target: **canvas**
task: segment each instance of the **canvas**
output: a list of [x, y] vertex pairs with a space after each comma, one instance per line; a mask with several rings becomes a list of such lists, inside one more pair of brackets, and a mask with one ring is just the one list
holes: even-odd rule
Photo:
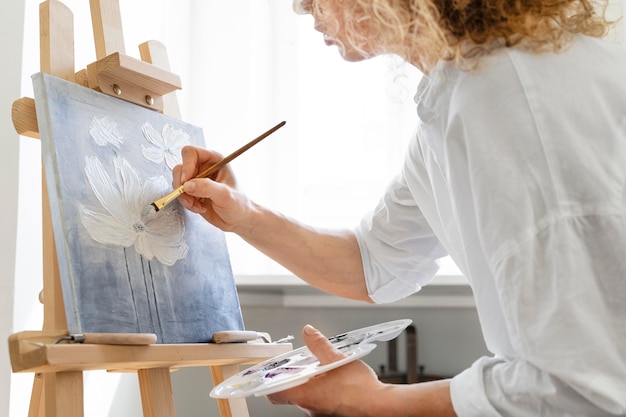
[[224, 235], [198, 215], [188, 212], [176, 201], [158, 212], [149, 209], [150, 203], [171, 191], [171, 170], [180, 160], [180, 150], [185, 144], [204, 146], [203, 132], [200, 128], [46, 74], [40, 73], [33, 76], [36, 107], [66, 314], [70, 333], [96, 332], [101, 333], [156, 333], [159, 343], [184, 343], [207, 342], [217, 330], [243, 330], [243, 322]]

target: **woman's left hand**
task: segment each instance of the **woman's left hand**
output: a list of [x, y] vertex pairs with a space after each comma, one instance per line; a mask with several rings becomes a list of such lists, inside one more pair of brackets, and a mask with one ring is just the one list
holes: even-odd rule
[[[363, 407], [367, 407], [367, 399], [372, 399], [385, 385], [381, 383], [373, 370], [362, 361], [355, 361], [318, 376], [303, 385], [268, 396], [269, 401], [275, 404], [293, 404], [308, 412], [310, 416], [318, 417], [327, 416], [361, 416], [366, 414]], [[304, 327], [302, 335], [308, 348], [318, 359], [321, 365], [332, 363], [346, 357], [333, 346], [324, 335], [314, 328], [308, 325]]]

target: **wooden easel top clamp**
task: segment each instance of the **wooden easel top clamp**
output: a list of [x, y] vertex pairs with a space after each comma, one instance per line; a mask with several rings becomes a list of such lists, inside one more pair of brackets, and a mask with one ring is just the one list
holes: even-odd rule
[[[174, 91], [181, 89], [181, 81], [179, 76], [170, 72], [169, 59], [164, 45], [157, 41], [148, 41], [138, 46], [141, 60], [126, 55], [119, 4], [119, 0], [90, 0], [91, 14], [97, 61], [88, 65], [86, 69], [75, 72], [73, 14], [70, 9], [58, 0], [48, 0], [40, 4], [40, 71], [53, 75], [98, 91], [168, 115], [180, 119], [180, 112]], [[39, 134], [34, 99], [25, 97], [17, 100], [13, 103], [12, 118], [14, 126], [18, 134], [39, 139]]]

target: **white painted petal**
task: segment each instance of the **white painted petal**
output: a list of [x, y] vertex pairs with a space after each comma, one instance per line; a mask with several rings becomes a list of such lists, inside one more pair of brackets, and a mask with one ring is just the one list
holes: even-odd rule
[[172, 170], [176, 165], [182, 163], [182, 159], [181, 152], [183, 147], [191, 143], [189, 134], [179, 129], [174, 129], [171, 125], [167, 124], [163, 130], [163, 137], [166, 145], [165, 156], [166, 165]]
[[169, 123], [167, 123], [163, 126], [161, 134], [163, 138], [164, 143], [167, 144], [173, 140], [174, 138], [181, 130], [176, 129]]
[[139, 236], [135, 244], [137, 251], [150, 261], [154, 257], [156, 257], [158, 261], [167, 266], [171, 266], [175, 264], [175, 262], [186, 257], [188, 249], [188, 245], [184, 242], [160, 241], [155, 240], [153, 236], [148, 234], [144, 234]]
[[181, 129], [176, 129], [168, 123], [164, 129], [164, 138], [165, 142], [170, 144], [177, 143], [181, 143], [188, 142], [190, 137], [188, 133], [187, 133]]
[[176, 242], [182, 241], [184, 237], [185, 227], [182, 213], [175, 208], [166, 212], [165, 211], [168, 207], [159, 211], [158, 215], [150, 220], [145, 221], [147, 233], [152, 239]]
[[124, 211], [118, 202], [123, 199], [119, 190], [104, 169], [103, 165], [97, 157], [86, 157], [85, 173], [92, 190], [103, 207], [110, 215], [117, 219], [124, 218]]
[[165, 152], [163, 148], [154, 146], [142, 146], [142, 154], [144, 158], [152, 162], [159, 164], [163, 162], [165, 156]]
[[144, 123], [142, 126], [142, 131], [144, 136], [148, 142], [161, 148], [164, 148], [165, 142], [161, 135], [153, 126], [148, 123]]
[[[150, 244], [148, 236], [144, 234], [140, 234], [142, 235], [137, 235], [135, 243], [135, 250], [147, 260], [152, 260], [155, 255]], [[167, 265], [170, 266], [172, 265]]]
[[141, 212], [144, 206], [143, 201], [144, 200], [143, 189], [139, 176], [135, 169], [130, 165], [128, 161], [119, 156], [114, 159], [114, 163], [117, 185], [121, 192], [121, 199], [116, 203], [121, 206], [120, 209], [126, 214], [125, 219], [128, 221], [134, 221], [140, 218]]
[[189, 134], [184, 131], [180, 129], [176, 129], [172, 126], [170, 124], [166, 124], [163, 129], [163, 139], [165, 144], [168, 149], [180, 149], [184, 146], [190, 144], [190, 138]]
[[[156, 199], [161, 197], [166, 194], [172, 190], [172, 185], [164, 176], [160, 175], [160, 176], [151, 177], [143, 181], [142, 188], [142, 194], [146, 200], [148, 204], [152, 202]], [[169, 205], [167, 208], [171, 208]]]
[[94, 240], [100, 243], [126, 247], [132, 246], [136, 238], [136, 233], [126, 225], [122, 224], [110, 215], [103, 213], [90, 210], [81, 205], [80, 210], [82, 223]]
[[90, 135], [99, 146], [106, 146], [108, 142], [107, 141], [106, 137], [101, 130], [94, 128], [90, 128]]
[[163, 163], [164, 159], [166, 146], [165, 141], [161, 134], [151, 125], [149, 123], [145, 123], [142, 127], [142, 132], [149, 143], [154, 146], [142, 146], [142, 154], [144, 158], [152, 162], [159, 164]]
[[156, 215], [145, 221], [145, 231], [139, 235], [135, 244], [136, 250], [149, 260], [155, 257], [163, 264], [169, 266], [173, 265], [177, 260], [185, 258], [188, 250], [188, 246], [184, 239], [184, 224], [182, 215], [178, 210], [165, 208]]
[[123, 142], [123, 138], [117, 129], [117, 123], [109, 116], [100, 117], [94, 116], [89, 126], [89, 133], [96, 143], [100, 146], [105, 146], [109, 144], [119, 148]]
[[162, 209], [156, 214], [145, 216], [143, 220], [146, 227], [146, 234], [149, 238], [155, 252], [160, 259], [169, 258], [174, 258], [179, 259], [186, 256], [185, 229], [184, 216], [180, 209], [175, 203]]
[[167, 152], [164, 157], [167, 167], [171, 170], [173, 170], [176, 165], [181, 164], [182, 164], [182, 157], [179, 150], [179, 152], [178, 153], [172, 152]]
[[178, 246], [159, 247], [155, 247], [155, 255], [159, 261], [163, 264], [167, 266], [171, 266], [175, 264], [178, 260], [183, 259], [187, 256], [188, 249], [189, 249], [188, 245], [183, 241], [182, 244]]
[[182, 213], [173, 207], [166, 207], [158, 216], [146, 222], [146, 234], [149, 238], [150, 244], [157, 258], [163, 263], [167, 265], [171, 265], [177, 260], [186, 257], [188, 246], [184, 240], [185, 227]]

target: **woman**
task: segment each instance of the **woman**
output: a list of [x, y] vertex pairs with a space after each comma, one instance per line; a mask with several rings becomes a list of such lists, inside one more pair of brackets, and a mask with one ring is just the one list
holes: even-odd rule
[[[399, 175], [389, 186], [379, 204], [356, 230], [317, 230], [258, 205], [236, 191], [232, 171], [223, 169], [216, 180], [189, 179], [220, 156], [203, 149], [184, 148], [182, 165], [174, 170], [174, 185], [185, 184], [180, 203], [225, 231], [232, 231], [313, 285], [337, 295], [378, 303], [394, 301], [421, 289], [437, 271], [437, 259], [449, 254], [472, 284], [485, 341], [493, 356], [478, 359], [470, 368], [448, 381], [400, 386], [382, 384], [365, 364], [357, 361], [313, 380], [303, 386], [270, 396], [272, 402], [297, 404], [312, 415], [363, 416], [626, 416], [626, 121], [626, 52], [603, 38], [610, 26], [603, 16], [605, 5], [585, 0], [306, 0], [295, 3], [296, 12], [311, 13], [329, 45], [337, 45], [345, 60], [356, 61], [383, 54], [397, 54], [425, 73], [417, 94], [419, 128]], [[303, 338], [322, 362], [331, 362], [341, 357], [314, 328], [306, 326]]]

